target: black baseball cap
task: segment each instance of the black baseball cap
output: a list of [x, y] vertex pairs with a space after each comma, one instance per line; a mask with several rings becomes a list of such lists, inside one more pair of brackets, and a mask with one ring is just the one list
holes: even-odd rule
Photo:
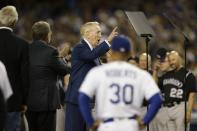
[[160, 60], [160, 61], [164, 61], [166, 57], [168, 51], [166, 50], [168, 49], [163, 48], [159, 48], [156, 52], [156, 58]]

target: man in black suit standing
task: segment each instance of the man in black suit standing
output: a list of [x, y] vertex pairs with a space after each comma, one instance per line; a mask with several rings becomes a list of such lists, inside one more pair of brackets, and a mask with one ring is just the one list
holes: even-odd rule
[[63, 61], [58, 58], [58, 52], [55, 48], [48, 45], [50, 42], [52, 33], [50, 27], [49, 23], [42, 21], [38, 21], [40, 22], [36, 22], [32, 27], [32, 30], [33, 42], [29, 47], [30, 70], [30, 85], [27, 106], [28, 104], [27, 118], [29, 126], [29, 131], [55, 131], [56, 125], [56, 109], [60, 108], [60, 99], [57, 81], [57, 76], [60, 75], [66, 75], [67, 72], [68, 74], [68, 69], [66, 65]]
[[15, 7], [13, 6], [6, 6], [0, 10], [0, 59], [4, 64], [6, 68], [13, 92], [13, 95], [8, 99], [7, 104], [7, 110], [8, 112], [6, 118], [6, 124], [5, 131], [20, 131], [21, 113], [21, 112], [26, 110], [26, 102], [27, 90], [29, 86], [29, 76], [28, 71], [29, 73], [28, 62], [29, 62], [28, 55], [28, 43], [15, 35], [13, 32], [13, 28], [14, 28], [18, 20], [18, 14]]

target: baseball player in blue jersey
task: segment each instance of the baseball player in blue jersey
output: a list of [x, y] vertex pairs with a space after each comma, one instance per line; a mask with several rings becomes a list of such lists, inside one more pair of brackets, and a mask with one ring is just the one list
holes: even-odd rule
[[[86, 122], [90, 128], [94, 131], [98, 130], [99, 131], [139, 131], [139, 128], [144, 128], [153, 118], [159, 109], [162, 102], [159, 89], [149, 73], [140, 69], [139, 68], [128, 63], [126, 61], [130, 55], [131, 47], [129, 40], [124, 36], [116, 36], [112, 41], [112, 50], [111, 54], [112, 60], [110, 63], [97, 67], [93, 68], [87, 75], [80, 88], [79, 93], [79, 103], [81, 112]], [[149, 102], [150, 106], [148, 111], [143, 118], [139, 118], [140, 114], [141, 114], [140, 109], [144, 98]], [[92, 116], [90, 108], [90, 101], [95, 95], [96, 101], [96, 115], [94, 120]]]

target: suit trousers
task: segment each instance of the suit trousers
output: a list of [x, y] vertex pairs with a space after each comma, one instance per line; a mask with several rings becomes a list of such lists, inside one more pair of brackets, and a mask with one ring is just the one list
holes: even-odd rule
[[78, 105], [69, 103], [66, 103], [66, 116], [65, 127], [65, 131], [86, 131], [86, 127], [85, 120], [83, 118]]
[[32, 111], [28, 111], [26, 116], [27, 118], [27, 119], [29, 126], [29, 131], [55, 131], [56, 127], [56, 111], [46, 111], [38, 112]]
[[5, 131], [20, 131], [21, 123], [21, 112], [7, 112], [6, 121]]

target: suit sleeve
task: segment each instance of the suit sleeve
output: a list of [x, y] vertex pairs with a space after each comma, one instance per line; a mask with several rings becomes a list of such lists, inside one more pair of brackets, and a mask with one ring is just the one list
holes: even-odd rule
[[85, 50], [84, 47], [80, 46], [76, 48], [78, 48], [77, 52], [74, 53], [78, 54], [80, 59], [87, 61], [91, 61], [105, 54], [110, 48], [108, 44], [104, 41], [91, 51], [91, 50], [87, 48]]
[[29, 84], [29, 48], [28, 43], [24, 42], [23, 45], [21, 56], [21, 67], [20, 67], [22, 82], [22, 87], [23, 101], [23, 105], [26, 105], [27, 98], [28, 94]]
[[52, 56], [51, 55], [49, 62], [50, 60], [50, 67], [58, 73], [56, 74], [62, 75], [66, 75], [68, 73], [69, 69], [68, 67], [62, 58], [58, 57], [58, 51], [55, 49], [54, 49], [51, 54]]

